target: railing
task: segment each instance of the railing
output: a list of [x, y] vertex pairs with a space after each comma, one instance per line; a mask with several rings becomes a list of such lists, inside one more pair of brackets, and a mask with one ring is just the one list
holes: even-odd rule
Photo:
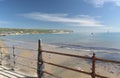
[[[26, 57], [18, 54], [20, 54], [15, 51], [15, 50], [28, 50], [28, 51], [35, 51], [37, 53], [38, 50], [34, 50], [34, 49], [19, 48], [19, 47], [15, 47], [14, 45], [13, 47], [0, 47], [0, 50], [4, 48], [4, 49], [9, 49], [8, 52], [6, 53], [4, 51], [0, 51], [0, 64], [2, 66], [3, 64], [2, 62], [5, 60], [4, 58], [7, 57], [8, 58], [7, 61], [11, 61], [8, 63], [10, 65], [6, 67], [9, 67], [12, 71], [15, 71], [15, 70], [18, 67], [18, 65], [23, 67], [27, 67], [27, 68], [37, 71], [37, 65], [36, 66], [31, 66], [31, 65], [24, 63], [24, 61], [21, 62], [21, 61], [19, 61], [15, 59], [24, 59], [30, 62], [36, 62], [36, 64], [37, 64], [37, 58], [34, 58], [34, 59], [29, 57]], [[22, 69], [22, 68], [19, 68], [19, 69]], [[36, 78], [35, 76], [34, 78]], [[9, 51], [9, 50], [11, 50]], [[6, 56], [6, 55], [8, 55]], [[9, 52], [9, 53], [8, 52]], [[29, 54], [29, 53], [28, 53]], [[24, 69], [23, 69], [24, 70]]]
[[[73, 71], [85, 74], [89, 75], [93, 78], [99, 77], [100, 78], [110, 78], [108, 77], [97, 74], [96, 73], [96, 61], [108, 62], [111, 63], [120, 64], [120, 61], [116, 61], [104, 59], [98, 58], [96, 56], [94, 52], [92, 57], [82, 56], [70, 54], [56, 52], [50, 51], [45, 50], [41, 49], [41, 42], [39, 39], [38, 46], [39, 44], [38, 51], [38, 73], [37, 71], [38, 75], [38, 78], [42, 78], [43, 74], [44, 73], [48, 74], [57, 78], [59, 77], [57, 76], [56, 76], [53, 74], [44, 70], [43, 71], [43, 67], [44, 63], [47, 64], [58, 67]], [[73, 57], [77, 58], [88, 59], [92, 60], [92, 68], [91, 66], [92, 72], [88, 72], [80, 70], [79, 70], [72, 68], [64, 66], [49, 62], [44, 61], [42, 58], [42, 53], [47, 53], [59, 55]]]
[[[82, 73], [88, 75], [92, 76], [90, 77], [93, 78], [97, 78], [95, 77], [104, 78], [110, 78], [108, 77], [97, 74], [96, 73], [96, 66], [97, 62], [95, 61], [100, 61], [104, 62], [108, 63], [107, 62], [111, 63], [120, 64], [120, 61], [116, 61], [103, 59], [99, 58], [97, 58], [94, 52], [92, 57], [84, 56], [70, 54], [57, 52], [44, 50], [41, 48], [41, 42], [39, 39], [38, 44], [38, 50], [36, 50], [23, 48], [13, 47], [15, 46], [11, 47], [0, 47], [1, 48], [7, 48], [12, 49], [12, 54], [11, 52], [12, 56], [11, 54], [12, 59], [11, 57], [12, 60], [10, 64], [11, 64], [13, 72], [15, 70], [16, 64], [23, 66], [28, 67], [37, 71], [37, 74], [38, 78], [42, 78], [44, 74], [45, 73], [56, 78], [62, 78], [58, 76], [57, 76], [52, 73], [47, 71], [48, 70], [44, 70], [44, 64], [47, 64], [61, 68], [63, 68], [67, 70], [76, 71], [74, 72]], [[93, 61], [92, 62], [91, 70], [93, 71], [89, 72], [85, 71], [76, 69], [69, 67], [57, 64], [50, 62], [48, 62], [43, 59], [43, 55], [42, 54], [44, 53], [48, 53], [58, 55], [72, 57], [86, 59]], [[22, 56], [15, 53], [16, 48], [17, 49], [35, 51], [37, 52], [38, 51], [37, 58], [35, 59]], [[16, 62], [16, 58], [19, 58], [17, 57], [22, 58], [23, 58], [29, 61], [29, 60], [34, 61], [36, 61], [37, 67], [33, 66], [30, 66], [17, 61]], [[6, 53], [0, 52], [0, 63], [2, 66], [2, 60], [4, 60], [3, 58], [3, 54], [8, 54]]]

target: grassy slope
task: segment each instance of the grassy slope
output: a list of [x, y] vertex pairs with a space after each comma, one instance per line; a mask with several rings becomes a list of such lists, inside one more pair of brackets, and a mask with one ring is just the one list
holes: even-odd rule
[[4, 32], [11, 33], [17, 33], [15, 32], [22, 33], [34, 33], [32, 34], [37, 33], [58, 33], [62, 31], [65, 32], [74, 32], [70, 30], [63, 30], [49, 29], [20, 29], [6, 28], [0, 28], [0, 33], [6, 33]]

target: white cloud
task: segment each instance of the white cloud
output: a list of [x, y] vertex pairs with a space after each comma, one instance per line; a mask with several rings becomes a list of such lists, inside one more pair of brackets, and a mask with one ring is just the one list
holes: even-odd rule
[[81, 16], [73, 17], [69, 17], [69, 15], [67, 14], [54, 14], [40, 13], [29, 13], [27, 14], [22, 14], [22, 16], [32, 19], [42, 21], [56, 22], [63, 23], [76, 26], [104, 26], [102, 23], [94, 18], [87, 15], [82, 15], [82, 18]]
[[86, 2], [90, 2], [91, 3], [96, 7], [104, 7], [102, 6], [106, 3], [112, 3], [117, 6], [120, 6], [120, 0], [85, 0]]

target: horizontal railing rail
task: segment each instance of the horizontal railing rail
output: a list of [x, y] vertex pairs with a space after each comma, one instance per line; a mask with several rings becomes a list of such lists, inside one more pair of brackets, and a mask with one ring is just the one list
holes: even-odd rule
[[63, 53], [50, 51], [45, 50], [41, 50], [41, 52], [53, 54], [57, 54], [60, 55], [73, 57], [80, 58], [89, 59], [93, 59], [91, 57], [83, 56], [70, 54]]
[[[92, 57], [87, 56], [83, 56], [71, 54], [63, 53], [51, 51], [44, 50], [40, 50], [44, 53], [57, 54], [58, 55], [67, 56], [79, 58], [88, 59], [92, 59]], [[109, 62], [114, 63], [118, 64], [116, 63], [120, 64], [120, 61], [111, 60], [98, 58], [96, 57], [95, 59], [98, 61]]]
[[28, 50], [33, 51], [37, 51], [39, 50], [27, 48], [20, 47], [16, 47], [16, 49]]
[[97, 58], [96, 56], [96, 60], [99, 61], [108, 62], [113, 63], [120, 64], [120, 61], [109, 60], [105, 59]]
[[[37, 67], [35, 66], [31, 66], [27, 64], [25, 64], [20, 61], [18, 61], [20, 62], [16, 61], [16, 57], [17, 58], [21, 59], [20, 58], [33, 62], [36, 62], [37, 65], [37, 59], [35, 58], [30, 57], [28, 56], [29, 57], [22, 56], [16, 53], [15, 50], [19, 49], [22, 50], [37, 51], [35, 52], [39, 51], [38, 50], [26, 48], [22, 48], [13, 46], [14, 47], [0, 47], [0, 49], [6, 48], [4, 49], [8, 48], [6, 49], [12, 49], [11, 52], [7, 53], [7, 52], [0, 51], [0, 65], [2, 65], [2, 62], [4, 59], [3, 55], [10, 55], [10, 59], [8, 59], [12, 61], [10, 63], [12, 67], [11, 69], [14, 70], [16, 66], [16, 64], [19, 65], [27, 67], [33, 69], [37, 71]], [[36, 68], [35, 69], [35, 67], [36, 67]]]
[[[80, 55], [66, 54], [66, 53], [59, 53], [59, 52], [47, 51], [47, 50], [40, 50], [45, 53], [44, 53], [57, 54], [57, 55], [62, 55], [62, 56], [76, 57], [76, 58], [91, 59], [92, 60], [92, 57], [87, 57], [87, 56], [80, 56]], [[47, 64], [50, 64], [50, 65], [56, 66], [61, 68], [68, 69], [68, 70], [76, 71], [77, 72], [83, 73], [89, 75], [93, 74], [91, 72], [86, 72], [81, 70], [78, 70], [73, 68], [66, 67], [61, 65], [57, 65], [58, 64], [50, 63], [50, 62], [45, 62], [45, 61], [42, 61]], [[96, 77], [107, 78], [109, 77], [101, 76], [101, 75], [95, 74]], [[104, 60], [105, 61], [104, 59], [98, 59], [97, 57], [96, 60], [99, 60], [100, 61], [101, 60], [101, 61]], [[106, 60], [106, 61], [110, 61], [110, 60]], [[119, 63], [115, 61], [114, 62]], [[112, 62], [112, 61], [111, 61]]]
[[[60, 65], [48, 62], [43, 61], [45, 62], [44, 63], [55, 66], [69, 70], [81, 73], [89, 75], [93, 74], [91, 72], [87, 72], [80, 70], [79, 70], [72, 68]], [[109, 77], [107, 77], [96, 74], [95, 75], [96, 77], [107, 78]]]

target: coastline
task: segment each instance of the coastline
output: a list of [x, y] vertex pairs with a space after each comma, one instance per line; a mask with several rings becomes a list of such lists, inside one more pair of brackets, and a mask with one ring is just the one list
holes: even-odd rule
[[[84, 71], [91, 71], [91, 65], [89, 61], [89, 60], [78, 59], [69, 57], [62, 56], [50, 54], [48, 53], [43, 53], [43, 58], [45, 61], [52, 62], [58, 64], [67, 66], [72, 67], [78, 69], [82, 69]], [[78, 50], [67, 48], [61, 47], [56, 45], [46, 44], [42, 43], [42, 49], [50, 51], [60, 52], [77, 55], [86, 56], [92, 56], [92, 52], [91, 51], [83, 50]], [[54, 74], [60, 76], [62, 76], [62, 78], [79, 78], [81, 75], [81, 78], [89, 78], [89, 76], [87, 76], [87, 75], [74, 72], [67, 70], [62, 69], [55, 67], [45, 64], [45, 70], [46, 70], [53, 73]], [[120, 71], [118, 70], [119, 68], [119, 66], [117, 65], [102, 63], [98, 63], [97, 68], [97, 73], [107, 76], [110, 76], [112, 78], [116, 78], [120, 77], [119, 73]], [[34, 58], [37, 58], [37, 51], [23, 50], [14, 50], [20, 55], [25, 57], [30, 58], [34, 56]], [[30, 45], [32, 49], [37, 49], [37, 45], [39, 44], [36, 43], [27, 43], [26, 45], [22, 44], [23, 45], [19, 44], [16, 45], [20, 48], [30, 48]], [[32, 66], [32, 65], [37, 67], [36, 64], [38, 63], [34, 62], [26, 62], [26, 60], [22, 59], [15, 59], [21, 62], [22, 63], [26, 63]], [[22, 68], [17, 70], [20, 70], [26, 73], [27, 72], [29, 74], [34, 73], [35, 76], [36, 71], [32, 70], [30, 70], [34, 72], [29, 72], [25, 70], [29, 69], [24, 67], [18, 66]], [[7, 43], [8, 42], [2, 41], [3, 43]], [[5, 45], [3, 46], [8, 46], [6, 45]], [[59, 69], [57, 70], [54, 69]], [[9, 42], [8, 44], [10, 44]], [[48, 75], [47, 77], [49, 77]], [[107, 71], [104, 71], [105, 70]]]
[[67, 33], [66, 34], [74, 32], [71, 30], [66, 30], [60, 29], [62, 30], [58, 29], [60, 30], [56, 29], [21, 29], [17, 28], [19, 29], [13, 28], [0, 28], [0, 36], [4, 36], [13, 35], [17, 35], [30, 34], [45, 34], [49, 33], [52, 34], [57, 33], [55, 34], [60, 34], [65, 33], [63, 34]]

